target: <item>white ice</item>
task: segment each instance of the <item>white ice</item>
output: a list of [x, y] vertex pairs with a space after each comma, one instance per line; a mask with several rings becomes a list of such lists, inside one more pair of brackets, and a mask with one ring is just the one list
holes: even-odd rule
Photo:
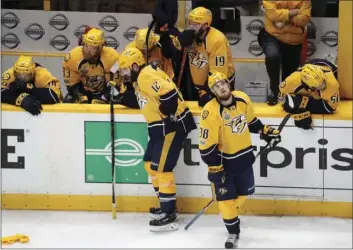
[[[6, 245], [2, 247], [15, 248], [110, 248], [224, 248], [224, 241], [228, 237], [220, 216], [216, 215], [203, 215], [186, 232], [183, 228], [192, 215], [180, 215], [180, 229], [174, 232], [154, 233], [150, 232], [148, 228], [149, 214], [141, 213], [118, 213], [117, 220], [112, 220], [110, 212], [71, 212], [49, 211], [24, 211], [2, 210], [2, 237], [17, 234], [27, 234], [30, 238], [30, 242], [26, 244], [16, 243], [12, 245]], [[352, 219], [347, 219], [316, 217], [292, 217], [286, 216], [282, 217], [266, 216], [241, 216], [241, 237], [238, 248], [352, 248]]]

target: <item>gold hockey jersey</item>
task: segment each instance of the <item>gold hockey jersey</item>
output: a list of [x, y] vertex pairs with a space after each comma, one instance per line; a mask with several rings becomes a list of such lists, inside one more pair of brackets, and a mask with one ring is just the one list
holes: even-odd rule
[[[59, 80], [53, 76], [52, 75], [47, 69], [40, 66], [40, 65], [36, 64], [35, 72], [33, 81], [29, 83], [33, 83], [36, 88], [50, 88], [57, 96], [60, 101], [62, 100], [62, 96], [60, 84]], [[8, 89], [9, 86], [16, 81], [13, 66], [6, 71], [2, 74], [1, 90], [4, 91], [2, 90]]]
[[[196, 88], [202, 89], [206, 86], [203, 85], [207, 82], [208, 76], [209, 71], [217, 71], [222, 73], [230, 78], [234, 75], [235, 69], [232, 60], [232, 56], [228, 41], [225, 35], [217, 29], [211, 27], [205, 38], [201, 43], [194, 42], [192, 46], [188, 47], [188, 52], [191, 75]], [[173, 41], [175, 47], [180, 50], [182, 49], [180, 43], [177, 38], [174, 38]]]
[[99, 60], [96, 64], [91, 64], [83, 58], [82, 46], [78, 46], [73, 49], [66, 55], [63, 63], [63, 67], [64, 81], [66, 86], [69, 87], [77, 84], [81, 82], [85, 90], [90, 92], [94, 94], [98, 93], [102, 93], [103, 89], [106, 84], [110, 79], [110, 70], [119, 57], [119, 53], [112, 48], [103, 46]]
[[209, 166], [217, 166], [225, 164], [225, 162], [231, 162], [232, 167], [237, 168], [241, 168], [252, 164], [254, 160], [251, 137], [250, 133], [258, 133], [264, 127], [261, 121], [255, 117], [253, 107], [249, 97], [244, 92], [238, 91], [233, 91], [232, 94], [233, 98], [232, 103], [228, 106], [221, 105], [216, 98], [207, 103], [203, 108], [201, 112], [199, 139], [199, 148], [203, 161]]
[[191, 112], [188, 108], [181, 94], [178, 90], [175, 84], [166, 73], [159, 68], [150, 65], [142, 69], [134, 86], [138, 103], [147, 122], [150, 136], [162, 136], [181, 127], [186, 132], [188, 132], [197, 127], [193, 119]]
[[294, 94], [306, 96], [310, 96], [320, 102], [312, 102], [312, 106], [310, 107], [311, 104], [309, 103], [308, 109], [315, 113], [321, 113], [315, 111], [321, 108], [318, 105], [323, 107], [324, 110], [327, 110], [327, 113], [331, 113], [332, 111], [336, 110], [338, 106], [340, 101], [339, 88], [339, 84], [333, 73], [329, 67], [316, 65], [321, 68], [324, 72], [326, 79], [326, 89], [314, 91], [306, 87], [306, 85], [302, 83], [301, 78], [301, 67], [295, 72], [285, 79], [280, 85], [280, 95], [279, 99], [283, 102], [286, 94]]

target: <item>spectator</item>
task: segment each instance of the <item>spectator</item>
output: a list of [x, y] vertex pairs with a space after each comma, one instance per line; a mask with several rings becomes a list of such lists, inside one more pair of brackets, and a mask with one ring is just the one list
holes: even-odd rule
[[282, 65], [282, 79], [285, 79], [298, 68], [300, 64], [302, 44], [305, 36], [305, 27], [311, 19], [311, 0], [302, 0], [298, 1], [263, 1], [263, 5], [265, 13], [265, 27], [258, 35], [259, 43], [263, 49], [266, 57], [266, 66], [270, 81], [271, 94], [266, 98], [269, 105], [276, 105], [278, 100], [280, 77], [279, 73]]

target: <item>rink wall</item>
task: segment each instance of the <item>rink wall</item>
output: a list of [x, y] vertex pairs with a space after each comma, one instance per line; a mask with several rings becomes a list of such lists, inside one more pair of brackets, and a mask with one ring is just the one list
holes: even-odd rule
[[[34, 117], [18, 108], [3, 103], [2, 108], [1, 146], [2, 190], [2, 209], [94, 210], [110, 211], [111, 207], [111, 186], [110, 125], [109, 105], [92, 105], [60, 104], [44, 107], [43, 113], [38, 117]], [[352, 217], [352, 187], [353, 159], [352, 138], [353, 134], [352, 119], [352, 101], [342, 103], [336, 115], [314, 115], [314, 130], [310, 131], [301, 130], [295, 127], [292, 118], [282, 131], [282, 141], [279, 146], [261, 157], [254, 164], [256, 187], [256, 194], [248, 199], [240, 212], [248, 214], [305, 215]], [[132, 110], [116, 105], [115, 112], [116, 140], [116, 188], [118, 211], [145, 211], [157, 202], [149, 179], [143, 168], [143, 156], [148, 139], [144, 119], [139, 110]], [[196, 213], [211, 199], [210, 187], [207, 177], [207, 166], [202, 162], [197, 147], [199, 131], [195, 130], [189, 136], [184, 144], [175, 173], [177, 183], [178, 211]], [[279, 106], [269, 107], [265, 104], [254, 104], [256, 114], [265, 123], [277, 126], [285, 115]], [[200, 111], [195, 103], [188, 103], [198, 124], [200, 119]], [[253, 134], [253, 143], [256, 154], [265, 143]], [[208, 212], [217, 214], [218, 208], [215, 204]]]

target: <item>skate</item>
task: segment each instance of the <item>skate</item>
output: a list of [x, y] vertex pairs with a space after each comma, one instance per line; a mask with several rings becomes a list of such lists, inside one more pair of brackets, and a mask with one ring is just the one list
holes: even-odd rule
[[238, 242], [239, 238], [239, 234], [229, 234], [228, 238], [225, 243], [225, 248], [228, 249], [232, 249], [237, 247]]
[[150, 215], [150, 219], [153, 220], [158, 218], [162, 212], [161, 208], [159, 207], [152, 207], [152, 209], [151, 207], [149, 211]]
[[176, 213], [168, 213], [170, 214], [165, 213], [161, 213], [158, 217], [159, 218], [154, 219], [149, 222], [150, 227], [150, 231], [154, 232], [171, 231], [178, 230], [177, 219], [178, 221]]

